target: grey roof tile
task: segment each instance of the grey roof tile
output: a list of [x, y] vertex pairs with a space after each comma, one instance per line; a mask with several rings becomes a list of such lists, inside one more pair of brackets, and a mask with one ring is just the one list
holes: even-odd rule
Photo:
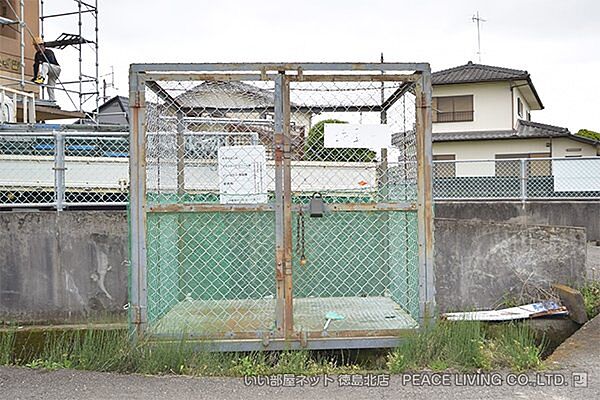
[[439, 71], [432, 73], [432, 85], [446, 84], [467, 83], [483, 82], [500, 81], [522, 79], [527, 79], [529, 75], [528, 71], [472, 63], [470, 60], [467, 64]]

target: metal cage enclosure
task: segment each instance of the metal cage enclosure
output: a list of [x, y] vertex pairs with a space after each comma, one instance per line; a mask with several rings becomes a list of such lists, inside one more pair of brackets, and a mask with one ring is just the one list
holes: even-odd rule
[[434, 312], [430, 67], [424, 63], [302, 63], [298, 64], [132, 64], [130, 71], [130, 302], [130, 326], [136, 337], [144, 335], [154, 340], [190, 339], [210, 349], [224, 350], [356, 348], [396, 346], [403, 333], [417, 329]]

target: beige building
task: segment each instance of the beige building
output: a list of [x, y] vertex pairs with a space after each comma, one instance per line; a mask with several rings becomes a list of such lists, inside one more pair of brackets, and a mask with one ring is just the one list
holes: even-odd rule
[[[460, 160], [563, 157], [573, 158], [600, 155], [600, 142], [571, 134], [568, 129], [531, 121], [531, 113], [544, 107], [528, 72], [519, 70], [476, 64], [470, 62], [464, 65], [436, 72], [432, 75], [433, 93], [433, 148], [434, 160]], [[453, 172], [458, 176], [494, 175], [494, 163], [460, 163]]]
[[[20, 0], [0, 0], [0, 85], [4, 85], [18, 89], [17, 83], [14, 79], [20, 79], [21, 75], [20, 56], [21, 37], [19, 24], [18, 24], [20, 9]], [[31, 83], [35, 50], [32, 44], [32, 38], [39, 35], [39, 0], [24, 0], [24, 19], [26, 26], [24, 33], [25, 78], [26, 86], [26, 91], [37, 91], [36, 86]]]

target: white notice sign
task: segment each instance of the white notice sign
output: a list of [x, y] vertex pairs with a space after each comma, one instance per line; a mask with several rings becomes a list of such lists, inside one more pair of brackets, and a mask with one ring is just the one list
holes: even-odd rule
[[220, 199], [220, 204], [246, 204], [267, 203], [266, 165], [266, 155], [264, 146], [260, 145], [254, 146], [248, 145], [246, 146], [224, 146], [219, 148], [218, 153], [218, 168]]
[[372, 149], [391, 148], [391, 139], [392, 133], [391, 126], [387, 125], [346, 124], [336, 123], [326, 123], [324, 127], [324, 146], [327, 148], [368, 148]]

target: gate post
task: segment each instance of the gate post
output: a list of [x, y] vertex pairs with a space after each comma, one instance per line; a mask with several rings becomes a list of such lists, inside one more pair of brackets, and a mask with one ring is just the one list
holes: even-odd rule
[[275, 129], [274, 136], [275, 152], [275, 225], [276, 247], [276, 267], [275, 271], [277, 295], [276, 312], [276, 326], [279, 332], [283, 332], [286, 338], [290, 338], [293, 333], [292, 243], [291, 188], [291, 141], [289, 134], [290, 117], [289, 112], [289, 83], [286, 78], [284, 72], [280, 72], [275, 78], [275, 103], [274, 107]]
[[146, 256], [146, 168], [145, 145], [146, 140], [145, 117], [145, 83], [140, 77], [138, 72], [131, 66], [129, 78], [130, 86], [129, 90], [131, 123], [130, 128], [130, 161], [129, 165], [130, 177], [130, 207], [129, 211], [130, 229], [130, 255], [131, 263], [130, 286], [130, 318], [133, 323], [132, 336], [133, 340], [140, 338], [145, 331], [147, 324], [147, 285]]
[[428, 64], [421, 74], [421, 79], [417, 80], [416, 91], [416, 104], [417, 108], [416, 117], [417, 183], [418, 225], [419, 285], [420, 310], [419, 323], [421, 327], [435, 319], [435, 294], [433, 260], [433, 229], [432, 172], [432, 154], [431, 129], [432, 123], [431, 104], [432, 100], [431, 83], [431, 73]]

